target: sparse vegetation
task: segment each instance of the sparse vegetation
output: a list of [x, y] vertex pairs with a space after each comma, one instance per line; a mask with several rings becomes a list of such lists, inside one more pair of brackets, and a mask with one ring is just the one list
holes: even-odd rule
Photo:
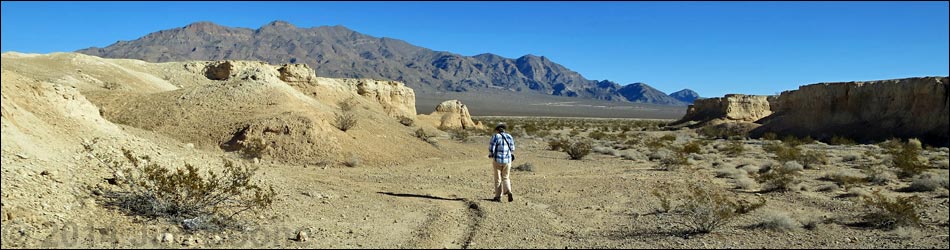
[[776, 231], [788, 231], [793, 230], [799, 227], [799, 223], [795, 220], [788, 216], [788, 214], [774, 211], [769, 211], [765, 216], [764, 220], [753, 227], [766, 229]]
[[939, 188], [950, 189], [950, 181], [948, 181], [948, 177], [945, 175], [941, 176], [933, 175], [928, 173], [916, 177], [913, 179], [909, 187], [906, 188], [906, 191], [917, 192], [928, 192], [938, 190]]
[[202, 175], [198, 168], [190, 164], [185, 164], [183, 168], [171, 170], [158, 164], [148, 156], [136, 156], [131, 150], [122, 149], [122, 157], [118, 158], [102, 153], [95, 153], [92, 144], [85, 144], [85, 151], [96, 158], [101, 166], [113, 171], [117, 188], [95, 191], [101, 193], [107, 207], [121, 210], [127, 213], [152, 219], [161, 218], [177, 224], [181, 223], [186, 230], [213, 230], [225, 228], [235, 223], [233, 217], [246, 211], [267, 209], [273, 202], [277, 194], [272, 187], [259, 186], [251, 181], [257, 169], [256, 167], [240, 166], [230, 161], [225, 161], [221, 174], [210, 171]]
[[922, 201], [918, 196], [898, 197], [893, 199], [885, 196], [878, 190], [863, 199], [866, 206], [872, 210], [862, 217], [868, 225], [873, 227], [890, 230], [900, 227], [909, 226], [921, 226], [921, 221], [918, 210], [922, 206]]
[[427, 131], [426, 130], [422, 128], [418, 128], [415, 132], [415, 136], [420, 139], [428, 143], [433, 144], [437, 142], [435, 138], [436, 135], [434, 133]]
[[723, 152], [727, 155], [731, 157], [736, 157], [740, 155], [745, 151], [745, 147], [743, 141], [739, 140], [730, 140], [729, 142], [723, 150]]
[[684, 183], [681, 188], [675, 188], [670, 184], [664, 184], [651, 192], [660, 202], [661, 212], [679, 214], [682, 219], [678, 223], [688, 228], [691, 232], [700, 233], [707, 233], [712, 232], [742, 215], [755, 210], [765, 205], [765, 200], [761, 199], [756, 203], [733, 199], [734, 195], [714, 187], [710, 182], [696, 182]]
[[764, 173], [758, 175], [755, 179], [764, 185], [763, 191], [788, 191], [793, 189], [791, 188], [801, 180], [798, 179], [801, 175], [800, 171], [804, 168], [794, 160], [778, 166], [771, 165], [764, 171], [759, 170]]
[[833, 145], [855, 145], [856, 143], [855, 141], [849, 138], [840, 136], [833, 136], [830, 140], [829, 138], [828, 144]]
[[548, 145], [550, 150], [559, 151], [566, 149], [568, 145], [569, 147], [569, 141], [566, 139], [560, 138], [556, 138], [548, 141]]
[[906, 143], [895, 149], [891, 149], [888, 153], [892, 155], [891, 165], [897, 169], [897, 175], [901, 178], [909, 178], [921, 174], [928, 168], [918, 157], [920, 154], [921, 149], [918, 144], [916, 145], [912, 143]]
[[266, 151], [269, 147], [269, 145], [263, 138], [257, 137], [249, 137], [244, 140], [240, 142], [242, 146], [240, 150], [240, 154], [247, 159], [262, 158]]

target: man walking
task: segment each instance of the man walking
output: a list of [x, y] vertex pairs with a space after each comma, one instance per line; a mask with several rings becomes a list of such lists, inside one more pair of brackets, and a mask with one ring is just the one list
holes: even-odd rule
[[514, 200], [511, 191], [511, 185], [509, 175], [511, 168], [511, 163], [514, 159], [514, 154], [515, 146], [514, 141], [511, 135], [505, 132], [507, 126], [503, 123], [499, 123], [495, 128], [495, 133], [490, 142], [489, 153], [489, 157], [493, 159], [493, 174], [495, 185], [495, 195], [492, 201], [501, 202], [501, 195], [506, 194], [510, 203]]

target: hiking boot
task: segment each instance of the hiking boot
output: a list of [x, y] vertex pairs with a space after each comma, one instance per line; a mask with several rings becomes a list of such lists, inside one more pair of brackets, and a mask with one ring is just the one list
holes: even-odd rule
[[501, 202], [501, 200], [500, 196], [497, 196], [492, 199], [490, 200], [496, 202]]
[[512, 193], [509, 192], [507, 195], [508, 199], [508, 202], [513, 202], [514, 198], [513, 200], [513, 196]]

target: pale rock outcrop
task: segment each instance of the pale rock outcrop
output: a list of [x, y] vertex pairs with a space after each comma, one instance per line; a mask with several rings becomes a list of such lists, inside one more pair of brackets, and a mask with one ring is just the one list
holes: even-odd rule
[[471, 129], [482, 128], [482, 124], [477, 124], [473, 122], [467, 106], [462, 103], [458, 100], [448, 100], [437, 105], [435, 111], [427, 115], [420, 115], [420, 120], [422, 120], [426, 123], [433, 126], [445, 129]]
[[687, 110], [687, 114], [677, 123], [696, 121], [703, 123], [716, 119], [722, 119], [728, 121], [753, 122], [772, 114], [770, 100], [775, 97], [765, 96], [734, 94], [729, 94], [724, 97], [714, 98], [697, 99]]
[[190, 71], [203, 74], [210, 80], [228, 81], [237, 80], [271, 82], [280, 80], [279, 74], [276, 67], [260, 61], [235, 61], [230, 60], [226, 61], [216, 61], [190, 62], [185, 64], [185, 68]]
[[429, 115], [441, 116], [440, 123], [440, 127], [447, 128], [473, 129], [477, 126], [472, 120], [468, 108], [458, 100], [448, 100], [437, 105], [435, 112]]
[[770, 132], [800, 136], [809, 136], [819, 139], [829, 138], [833, 136], [844, 136], [860, 141], [873, 141], [891, 138], [919, 138], [927, 144], [949, 145], [948, 132], [950, 125], [950, 97], [948, 97], [948, 77], [916, 77], [900, 79], [860, 82], [821, 83], [803, 86], [797, 90], [785, 91], [778, 97], [772, 110], [773, 114], [759, 121], [763, 125], [753, 131], [753, 136]]
[[315, 80], [316, 76], [315, 71], [306, 64], [282, 64], [278, 70], [280, 79], [285, 82], [290, 83], [308, 83]]

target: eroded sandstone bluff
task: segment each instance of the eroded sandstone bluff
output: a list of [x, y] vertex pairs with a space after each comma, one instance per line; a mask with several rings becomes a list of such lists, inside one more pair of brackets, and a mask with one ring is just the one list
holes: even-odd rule
[[827, 139], [837, 135], [863, 142], [879, 141], [891, 138], [918, 138], [926, 143], [936, 145], [950, 145], [948, 134], [950, 127], [950, 99], [948, 92], [948, 77], [915, 77], [911, 78], [858, 82], [819, 83], [803, 86], [796, 90], [786, 91], [777, 96], [762, 96], [728, 95], [722, 98], [713, 98], [698, 100], [690, 108], [679, 124], [709, 125], [727, 122], [736, 123], [750, 122], [760, 125], [750, 131], [750, 136], [757, 137], [769, 132], [781, 135], [810, 136], [817, 139]]

